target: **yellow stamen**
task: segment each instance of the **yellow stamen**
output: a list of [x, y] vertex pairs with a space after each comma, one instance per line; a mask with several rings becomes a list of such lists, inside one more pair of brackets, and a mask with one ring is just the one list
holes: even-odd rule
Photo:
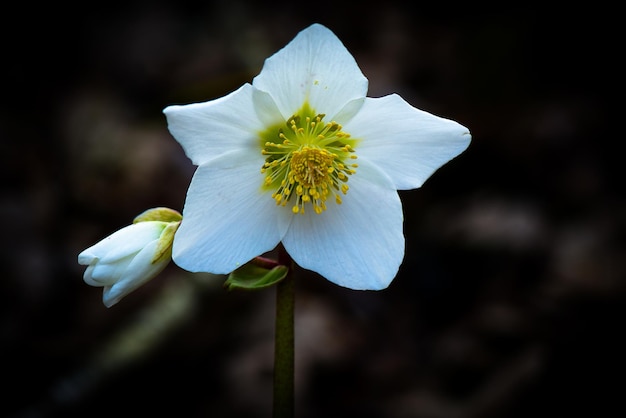
[[347, 183], [349, 176], [356, 173], [357, 164], [344, 164], [346, 160], [356, 158], [354, 147], [358, 142], [342, 131], [342, 126], [334, 121], [323, 123], [324, 114], [315, 114], [306, 103], [303, 108], [288, 120], [282, 127], [276, 126], [261, 134], [262, 154], [267, 157], [260, 171], [265, 177], [263, 187], [273, 189], [272, 197], [277, 205], [285, 206], [288, 201], [292, 202], [291, 210], [295, 214], [305, 214], [305, 206], [311, 205], [315, 214], [320, 214], [326, 210], [326, 200], [333, 195], [337, 204], [342, 204], [340, 194], [346, 195], [349, 189]]

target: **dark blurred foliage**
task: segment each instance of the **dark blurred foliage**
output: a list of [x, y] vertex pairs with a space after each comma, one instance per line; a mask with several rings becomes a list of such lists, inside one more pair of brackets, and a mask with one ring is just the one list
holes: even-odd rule
[[3, 235], [0, 332], [3, 364], [2, 416], [28, 418], [174, 415], [184, 417], [261, 417], [270, 416], [274, 298], [272, 289], [251, 293], [223, 291], [223, 277], [187, 273], [174, 266], [109, 310], [101, 304], [101, 290], [84, 285], [76, 254], [127, 223], [148, 207], [166, 206], [181, 210], [194, 168], [168, 132], [162, 110], [166, 105], [216, 99], [253, 79], [265, 59], [312, 22], [324, 23], [342, 39], [370, 81], [370, 97], [396, 92], [418, 107], [469, 126], [474, 140], [466, 152], [437, 172], [420, 190], [403, 192], [407, 246], [405, 262], [389, 289], [378, 292], [358, 292], [340, 288], [309, 272], [300, 271], [296, 304], [297, 411], [299, 417], [346, 416], [405, 418], [439, 418], [617, 416], [623, 413], [624, 344], [618, 334], [623, 329], [625, 264], [622, 135], [617, 131], [623, 112], [617, 12], [597, 4], [560, 8], [538, 5], [481, 7], [448, 3], [257, 2], [203, 1], [47, 4], [12, 3], [4, 8], [2, 31], [2, 110], [0, 118]]

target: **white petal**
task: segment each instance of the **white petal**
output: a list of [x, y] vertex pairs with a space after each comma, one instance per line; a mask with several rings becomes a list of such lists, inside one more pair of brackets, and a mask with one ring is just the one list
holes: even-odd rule
[[90, 272], [90, 282], [100, 286], [111, 285], [120, 280], [135, 256], [135, 254], [132, 254], [124, 258], [118, 259], [114, 262], [110, 263], [106, 263], [98, 262]]
[[148, 243], [158, 239], [167, 225], [167, 222], [155, 221], [147, 221], [145, 222], [139, 222], [128, 226], [105, 239], [113, 245], [107, 246], [108, 251], [100, 257], [99, 264], [105, 264], [114, 263], [118, 260], [127, 256], [138, 252]]
[[92, 264], [94, 262], [98, 260], [97, 256], [91, 252], [91, 247], [81, 252], [78, 256], [78, 264], [80, 265], [84, 265], [88, 266]]
[[311, 210], [304, 215], [294, 215], [283, 241], [285, 248], [299, 266], [317, 272], [330, 281], [342, 286], [357, 290], [377, 290], [386, 288], [396, 275], [404, 255], [403, 216], [400, 199], [389, 178], [374, 166], [365, 162], [359, 166], [357, 173], [351, 176], [349, 182], [350, 188], [341, 205], [337, 205], [334, 201], [327, 203], [327, 210], [318, 215]]
[[183, 213], [183, 219], [174, 239], [173, 250], [173, 259], [177, 265], [189, 271], [196, 272], [202, 271], [218, 274], [225, 274], [231, 272], [251, 259], [274, 248], [280, 240], [276, 219], [277, 209], [275, 202], [271, 197], [271, 191], [261, 191], [264, 178], [260, 172], [264, 159], [258, 148], [257, 152], [247, 151], [233, 152], [198, 168], [189, 187]]
[[316, 112], [326, 114], [329, 122], [351, 100], [365, 97], [368, 83], [353, 57], [337, 37], [327, 28], [318, 24], [314, 24], [301, 32], [285, 47], [266, 60], [261, 72], [253, 81], [253, 85], [261, 90], [266, 91], [272, 96], [285, 119], [289, 118], [307, 101]]
[[195, 165], [201, 165], [232, 150], [258, 143], [258, 132], [262, 131], [266, 126], [262, 120], [270, 119], [266, 113], [273, 112], [258, 104], [269, 106], [267, 99], [259, 98], [253, 98], [254, 89], [250, 84], [246, 84], [237, 90], [223, 97], [208, 102], [185, 105], [173, 105], [164, 109], [170, 131], [174, 138], [181, 144], [187, 155]]
[[103, 293], [103, 302], [107, 307], [111, 307], [128, 294], [153, 278], [165, 268], [171, 259], [168, 258], [158, 263], [151, 262], [157, 249], [158, 241], [153, 241], [147, 245], [134, 257], [130, 263], [126, 265], [120, 279], [116, 282], [104, 288]]
[[387, 173], [399, 190], [416, 188], [421, 186], [431, 174], [444, 164], [464, 151], [470, 143], [471, 136], [467, 128], [454, 121], [439, 117], [413, 107], [396, 94], [378, 98], [367, 98], [360, 110], [344, 127], [344, 131], [361, 140], [355, 150], [361, 160], [370, 160]]
[[350, 121], [354, 115], [358, 113], [363, 104], [366, 99], [365, 97], [352, 100], [345, 105], [332, 119], [338, 123], [343, 125]]
[[252, 97], [255, 111], [259, 119], [264, 127], [269, 127], [281, 123], [285, 123], [286, 119], [282, 115], [270, 94], [253, 87], [253, 92]]
[[92, 286], [99, 287], [103, 286], [103, 284], [99, 282], [93, 280], [92, 275], [92, 273], [95, 267], [96, 263], [94, 261], [94, 263], [88, 266], [87, 267], [84, 273], [83, 278], [84, 282], [89, 285]]
[[123, 258], [138, 251], [148, 242], [158, 238], [163, 227], [156, 229], [154, 223], [146, 222], [136, 223], [129, 225], [117, 231], [90, 247], [81, 252], [78, 256], [78, 263], [82, 265], [91, 265], [97, 260], [101, 262], [108, 263], [114, 262], [118, 259]]

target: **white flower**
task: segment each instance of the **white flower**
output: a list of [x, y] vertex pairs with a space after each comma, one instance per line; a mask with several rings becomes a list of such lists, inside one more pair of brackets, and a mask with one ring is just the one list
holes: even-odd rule
[[173, 259], [181, 267], [190, 271], [205, 271], [220, 274], [229, 273], [253, 258], [271, 250], [280, 242], [298, 265], [317, 272], [334, 283], [353, 289], [383, 289], [395, 278], [404, 255], [403, 213], [397, 190], [419, 188], [434, 171], [467, 148], [471, 138], [468, 129], [457, 123], [414, 108], [396, 94], [378, 98], [366, 97], [368, 82], [351, 55], [336, 36], [324, 26], [314, 24], [300, 33], [286, 47], [267, 59], [261, 72], [253, 81], [224, 97], [204, 103], [168, 107], [164, 110], [170, 130], [197, 168], [188, 191], [183, 213], [184, 218], [173, 243]]
[[110, 308], [125, 296], [159, 274], [170, 262], [174, 235], [181, 221], [169, 220], [163, 221], [147, 220], [137, 217], [134, 223], [121, 229], [89, 248], [78, 254], [78, 263], [87, 266], [84, 276], [84, 281], [91, 286], [103, 287], [103, 303]]

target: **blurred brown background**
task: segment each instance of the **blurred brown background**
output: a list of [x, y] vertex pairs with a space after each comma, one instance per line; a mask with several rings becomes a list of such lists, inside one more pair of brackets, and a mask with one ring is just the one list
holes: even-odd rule
[[315, 275], [303, 271], [297, 287], [297, 408], [299, 417], [340, 416], [406, 418], [440, 418], [616, 416], [623, 412], [624, 344], [618, 336], [623, 328], [625, 256], [622, 135], [619, 131], [623, 105], [618, 99], [617, 32], [611, 9], [561, 9], [548, 12], [540, 7], [460, 8], [447, 4], [383, 2], [353, 6], [324, 0], [309, 3], [210, 1], [200, 2], [129, 1], [118, 7], [98, 3], [33, 5], [13, 4], [4, 11], [2, 112], [0, 122], [2, 188], [0, 207], [3, 226], [0, 334], [4, 387], [0, 415], [14, 418], [93, 417], [166, 414], [184, 417], [263, 417], [270, 416], [274, 290], [252, 293], [228, 292], [220, 288], [224, 278], [189, 274], [174, 266], [109, 310], [101, 304], [101, 289], [86, 286], [75, 255], [154, 205], [181, 209], [194, 168], [168, 132], [161, 110], [168, 105], [217, 98], [252, 80], [267, 58], [313, 21], [327, 25], [346, 44], [370, 81], [370, 97], [397, 92], [416, 107], [459, 121], [470, 128], [474, 139], [467, 152], [438, 171], [420, 190], [403, 192], [407, 246], [405, 263], [389, 289], [378, 292], [357, 292], [340, 288]]

